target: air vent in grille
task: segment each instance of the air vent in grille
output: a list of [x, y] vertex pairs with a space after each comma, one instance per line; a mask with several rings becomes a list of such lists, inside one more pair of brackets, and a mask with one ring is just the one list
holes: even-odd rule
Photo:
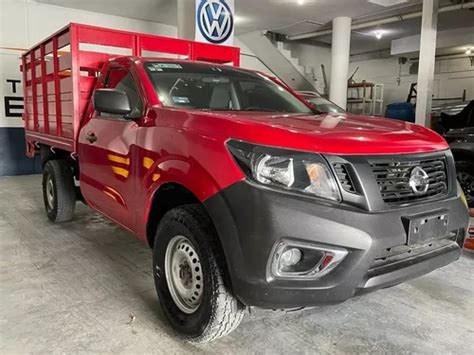
[[340, 163], [334, 163], [333, 166], [338, 179], [343, 189], [348, 192], [355, 193], [356, 191], [353, 183], [347, 169], [345, 165]]
[[[380, 189], [383, 200], [387, 203], [394, 204], [399, 204], [445, 195], [447, 192], [447, 176], [445, 160], [443, 157], [434, 159], [411, 161], [403, 161], [395, 162], [391, 161], [383, 162], [371, 162], [371, 166]], [[417, 166], [421, 167], [429, 176], [429, 187], [425, 194], [416, 194], [409, 185], [410, 176], [412, 169]]]

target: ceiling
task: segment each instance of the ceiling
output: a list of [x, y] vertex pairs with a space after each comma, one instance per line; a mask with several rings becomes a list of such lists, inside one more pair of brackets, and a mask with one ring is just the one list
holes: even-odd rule
[[[420, 10], [422, 1], [414, 0], [409, 0], [394, 6], [386, 7], [371, 3], [367, 0], [302, 0], [304, 5], [299, 5], [297, 0], [234, 0], [236, 16], [236, 35], [257, 30], [269, 30], [286, 35], [293, 35], [310, 32], [330, 27], [330, 23], [333, 18], [339, 16], [350, 16], [354, 22], [359, 22], [414, 11]], [[34, 0], [36, 2], [109, 14], [172, 25], [176, 25], [176, 0]], [[353, 34], [351, 46], [353, 54], [389, 48], [391, 40], [412, 35], [419, 34], [421, 19], [413, 19], [376, 28], [362, 30]], [[440, 14], [439, 21], [439, 30], [471, 26], [474, 21], [474, 11], [464, 11]], [[384, 30], [384, 36], [380, 41], [374, 37], [374, 30]], [[462, 0], [440, 0], [440, 4], [445, 5], [459, 2]], [[320, 42], [330, 43], [331, 36], [316, 38]]]
[[[236, 33], [243, 33], [258, 30], [265, 30], [290, 25], [301, 20], [311, 20], [321, 23], [326, 23], [338, 16], [347, 16], [356, 18], [379, 12], [388, 8], [370, 3], [366, 0], [303, 0], [303, 5], [298, 5], [298, 0], [234, 0], [236, 16]], [[177, 0], [35, 0], [36, 2], [103, 13], [173, 25], [176, 25], [176, 8]], [[422, 2], [411, 0], [400, 6], [415, 6]], [[394, 6], [389, 9], [398, 8]]]
[[[420, 34], [421, 22], [421, 18], [417, 18], [388, 24], [378, 27], [369, 28], [353, 32], [351, 38], [351, 54], [358, 54], [386, 49], [390, 48], [392, 40], [404, 37]], [[438, 31], [441, 31], [472, 26], [474, 23], [474, 11], [463, 10], [443, 13], [438, 14]], [[316, 38], [323, 43], [331, 43], [331, 36]], [[383, 37], [379, 40], [375, 38], [375, 31], [383, 31]]]

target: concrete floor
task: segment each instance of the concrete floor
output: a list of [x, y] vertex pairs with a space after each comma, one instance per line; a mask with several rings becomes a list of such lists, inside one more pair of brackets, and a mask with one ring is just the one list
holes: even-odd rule
[[461, 260], [435, 272], [404, 284], [350, 300], [340, 305], [288, 313], [257, 310], [246, 317], [240, 327], [228, 337], [207, 345], [194, 346], [180, 340], [167, 324], [156, 298], [151, 273], [151, 253], [148, 247], [86, 207], [79, 204], [74, 222], [59, 225], [49, 224], [43, 210], [39, 176], [0, 178], [0, 287], [0, 319], [1, 323], [0, 354], [24, 352], [47, 353], [95, 352], [132, 353], [170, 353], [195, 352], [218, 353], [424, 353], [473, 353], [474, 319], [474, 258], [470, 255], [463, 256]]

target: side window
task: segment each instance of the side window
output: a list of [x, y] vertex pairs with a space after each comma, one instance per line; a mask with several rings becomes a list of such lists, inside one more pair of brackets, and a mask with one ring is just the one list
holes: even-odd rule
[[[118, 67], [110, 68], [104, 85], [105, 88], [113, 88], [124, 91], [128, 95], [130, 102], [132, 110], [130, 117], [134, 118], [138, 117], [142, 114], [143, 108], [143, 104], [139, 95], [137, 88], [129, 71], [123, 68]], [[117, 115], [102, 113], [98, 114], [103, 117], [122, 118], [122, 115]]]

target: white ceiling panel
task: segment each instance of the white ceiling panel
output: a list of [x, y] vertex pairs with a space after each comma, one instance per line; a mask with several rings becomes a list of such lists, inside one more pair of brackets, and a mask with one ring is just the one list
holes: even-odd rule
[[[422, 0], [375, 0], [371, 2], [367, 0], [302, 0], [302, 5], [296, 0], [234, 0], [236, 13], [236, 33], [240, 34], [257, 30], [269, 30], [286, 35], [294, 35], [316, 31], [325, 28], [330, 28], [330, 23], [333, 18], [339, 16], [349, 16], [356, 22], [367, 21], [373, 19], [404, 13], [421, 9]], [[176, 0], [31, 0], [36, 2], [144, 20], [172, 25], [176, 25]], [[420, 19], [414, 19], [368, 29], [354, 33], [352, 40], [352, 53], [361, 53], [374, 50], [389, 48], [391, 40], [420, 33]], [[474, 11], [463, 10], [455, 12], [440, 14], [439, 25], [440, 30], [454, 28], [466, 27], [474, 24]], [[459, 2], [459, 0], [439, 0], [442, 6]], [[374, 30], [383, 31], [383, 39], [377, 40], [374, 35]], [[330, 43], [331, 35], [315, 39], [323, 42]], [[383, 4], [393, 4], [387, 7]]]

